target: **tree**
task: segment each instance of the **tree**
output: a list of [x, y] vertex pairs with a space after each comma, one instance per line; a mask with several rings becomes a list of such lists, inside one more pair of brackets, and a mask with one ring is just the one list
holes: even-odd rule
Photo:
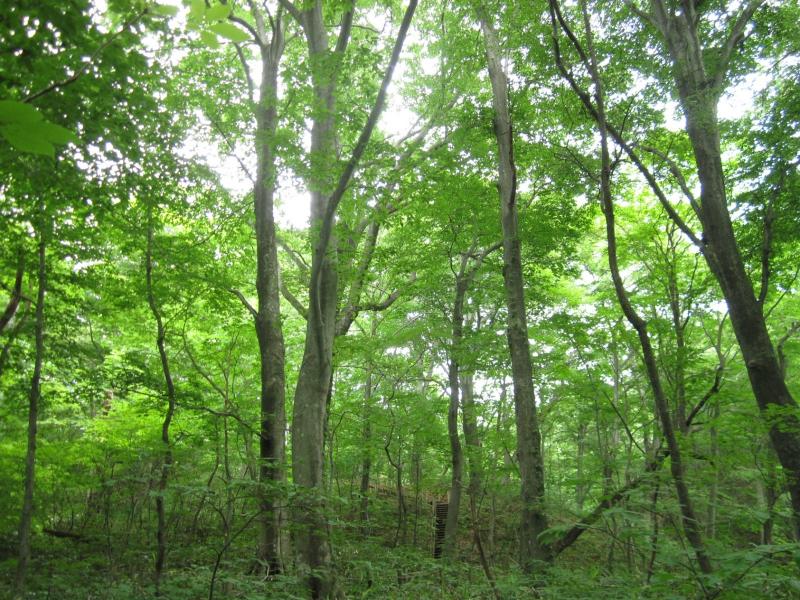
[[488, 70], [492, 86], [494, 115], [493, 124], [498, 146], [498, 166], [503, 242], [503, 271], [508, 317], [507, 335], [512, 367], [517, 434], [517, 453], [521, 479], [522, 509], [520, 533], [520, 562], [526, 572], [532, 573], [537, 562], [550, 560], [550, 549], [540, 542], [540, 536], [548, 527], [544, 504], [544, 467], [534, 391], [521, 261], [520, 238], [518, 228], [516, 167], [514, 159], [513, 129], [507, 97], [508, 82], [502, 67], [499, 42], [483, 5], [478, 5], [477, 11], [485, 42]]

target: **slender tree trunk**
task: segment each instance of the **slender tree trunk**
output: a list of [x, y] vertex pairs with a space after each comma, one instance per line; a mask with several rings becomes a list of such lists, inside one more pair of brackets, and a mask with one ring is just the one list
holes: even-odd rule
[[686, 482], [681, 450], [675, 433], [667, 399], [662, 387], [655, 357], [647, 330], [647, 324], [636, 312], [631, 303], [621, 277], [618, 264], [613, 201], [610, 184], [611, 164], [605, 115], [603, 89], [599, 75], [592, 39], [589, 16], [583, 1], [581, 5], [587, 37], [587, 45], [595, 94], [601, 145], [601, 202], [606, 224], [609, 265], [618, 301], [626, 318], [636, 331], [639, 339], [644, 363], [664, 436], [670, 453], [670, 467], [680, 506], [684, 532], [695, 553], [696, 559], [701, 571], [706, 574], [713, 573], [713, 568], [704, 547], [701, 530], [695, 514]]
[[396, 461], [392, 458], [390, 447], [394, 431], [394, 426], [384, 446], [384, 450], [389, 464], [394, 471], [398, 505], [398, 514], [397, 526], [393, 547], [405, 543], [407, 512], [403, 482], [403, 464], [402, 460], [403, 452], [403, 444], [402, 433], [398, 435], [398, 452]]
[[462, 350], [464, 317], [463, 308], [468, 282], [464, 275], [467, 259], [463, 256], [460, 271], [456, 277], [456, 288], [452, 316], [451, 346], [448, 367], [449, 400], [447, 420], [448, 436], [451, 453], [451, 482], [448, 499], [448, 508], [442, 554], [445, 558], [455, 558], [457, 554], [458, 520], [460, 509], [464, 458], [459, 436], [458, 417], [460, 398], [460, 376], [459, 354]]
[[716, 538], [717, 505], [718, 501], [719, 485], [720, 474], [718, 462], [719, 456], [719, 447], [717, 423], [720, 413], [719, 402], [715, 400], [710, 412], [710, 420], [712, 424], [709, 429], [710, 441], [710, 447], [709, 452], [713, 470], [712, 479], [709, 491], [706, 530], [706, 534], [709, 539]]
[[474, 373], [462, 371], [460, 377], [462, 416], [462, 425], [466, 447], [469, 481], [467, 489], [471, 504], [477, 507], [483, 488], [483, 476], [482, 451], [477, 419], [477, 409], [474, 396]]
[[448, 378], [450, 390], [447, 419], [448, 437], [450, 445], [451, 463], [451, 481], [448, 496], [448, 504], [444, 539], [442, 547], [442, 556], [448, 558], [456, 558], [456, 553], [458, 530], [458, 518], [460, 510], [463, 470], [463, 455], [458, 428], [459, 391], [458, 374], [459, 367], [456, 359], [451, 357], [448, 368]]
[[281, 573], [281, 526], [283, 519], [279, 486], [284, 482], [285, 444], [285, 353], [280, 310], [280, 290], [274, 206], [276, 175], [274, 140], [277, 127], [277, 101], [278, 67], [283, 48], [281, 20], [277, 18], [270, 47], [262, 49], [262, 73], [259, 104], [256, 109], [257, 125], [255, 140], [258, 160], [254, 196], [257, 266], [256, 285], [258, 305], [254, 320], [259, 345], [261, 398], [261, 419], [259, 457], [259, 535], [258, 558], [270, 574]]
[[522, 506], [520, 532], [520, 563], [525, 573], [532, 573], [538, 561], [550, 561], [552, 557], [549, 547], [539, 541], [539, 535], [548, 527], [545, 507], [544, 466], [533, 382], [522, 272], [516, 196], [516, 169], [513, 152], [513, 133], [508, 101], [508, 82], [502, 67], [499, 41], [483, 5], [478, 4], [476, 8], [484, 39], [488, 70], [493, 92], [494, 130], [498, 146], [498, 166], [503, 242], [503, 271], [508, 317], [507, 337], [511, 358], [517, 434], [517, 454], [521, 480]]
[[414, 523], [412, 537], [412, 545], [416, 548], [418, 541], [418, 525], [420, 512], [421, 488], [421, 480], [422, 458], [420, 451], [420, 442], [415, 438], [411, 456], [413, 478], [414, 496]]
[[588, 489], [585, 479], [584, 466], [584, 459], [586, 451], [586, 444], [587, 428], [586, 424], [582, 423], [578, 426], [577, 440], [576, 475], [575, 494], [577, 509], [579, 514], [583, 512], [586, 496]]
[[470, 514], [472, 524], [474, 540], [479, 556], [480, 563], [495, 596], [500, 599], [499, 591], [496, 587], [494, 576], [485, 551], [481, 534], [481, 520], [479, 512], [479, 506], [481, 495], [483, 491], [483, 468], [480, 438], [477, 421], [476, 407], [474, 395], [474, 375], [470, 372], [463, 372], [460, 378], [460, 385], [462, 392], [462, 425], [467, 453], [467, 460], [469, 475], [468, 490]]
[[646, 585], [649, 585], [654, 572], [654, 567], [658, 549], [659, 523], [659, 515], [657, 511], [660, 486], [660, 481], [656, 480], [651, 499], [650, 515], [651, 519], [650, 554], [646, 567]]
[[45, 297], [47, 286], [46, 253], [46, 239], [42, 229], [38, 233], [38, 264], [37, 283], [38, 287], [35, 314], [35, 349], [34, 368], [29, 391], [27, 443], [23, 500], [18, 535], [18, 562], [15, 583], [14, 599], [20, 599], [25, 596], [27, 572], [31, 556], [31, 530], [35, 482], [35, 470], [39, 403], [41, 396], [41, 377], [44, 352], [44, 319]]
[[[360, 515], [362, 534], [366, 538], [369, 533], [369, 487], [371, 474], [372, 458], [371, 446], [372, 442], [371, 414], [372, 394], [372, 362], [369, 361], [367, 367], [367, 375], [365, 384], [363, 414], [362, 437], [362, 456], [360, 490]], [[373, 319], [373, 332], [374, 334], [375, 323]]]
[[161, 595], [161, 585], [166, 563], [167, 545], [167, 527], [165, 507], [165, 497], [169, 476], [173, 463], [173, 458], [169, 434], [169, 430], [175, 409], [176, 396], [166, 348], [165, 339], [166, 334], [161, 313], [155, 297], [152, 274], [153, 266], [152, 254], [153, 250], [153, 226], [152, 207], [148, 206], [148, 220], [146, 257], [146, 279], [147, 301], [157, 325], [157, 334], [156, 343], [158, 350], [165, 382], [168, 404], [162, 424], [161, 439], [163, 446], [163, 452], [156, 498], [157, 526], [157, 545], [155, 565], [155, 591], [157, 596]]

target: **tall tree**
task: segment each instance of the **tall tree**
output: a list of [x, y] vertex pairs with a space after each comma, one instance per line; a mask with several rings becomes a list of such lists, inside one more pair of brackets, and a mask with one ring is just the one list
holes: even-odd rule
[[275, 138], [278, 125], [278, 82], [279, 68], [285, 45], [285, 21], [283, 8], [279, 7], [274, 17], [267, 12], [267, 18], [253, 2], [250, 9], [256, 30], [250, 29], [260, 63], [261, 78], [256, 93], [246, 58], [241, 48], [237, 50], [249, 87], [250, 98], [254, 105], [256, 127], [254, 134], [256, 165], [253, 193], [256, 247], [256, 278], [257, 308], [253, 308], [241, 293], [234, 290], [253, 316], [259, 346], [261, 398], [259, 457], [260, 504], [258, 557], [270, 573], [276, 574], [282, 571], [281, 543], [283, 515], [277, 493], [285, 477], [285, 352], [280, 309], [280, 280], [275, 218], [275, 194], [277, 178]]
[[314, 101], [312, 113], [310, 178], [311, 204], [310, 224], [313, 235], [305, 348], [295, 393], [292, 427], [293, 458], [292, 467], [294, 483], [309, 492], [299, 518], [300, 527], [296, 535], [300, 559], [311, 571], [309, 580], [313, 597], [329, 597], [334, 591], [332, 574], [328, 570], [331, 554], [322, 507], [317, 496], [323, 490], [323, 451], [327, 404], [332, 377], [333, 347], [338, 299], [338, 279], [334, 225], [338, 207], [348, 187], [382, 111], [389, 85], [417, 5], [416, 0], [411, 0], [405, 13], [377, 97], [350, 157], [338, 177], [334, 174], [337, 161], [336, 103], [338, 91], [338, 70], [350, 40], [356, 6], [349, 6], [344, 12], [335, 47], [330, 49], [321, 0], [298, 7], [288, 0], [280, 1], [300, 25], [305, 36], [311, 72]]
[[147, 209], [145, 268], [147, 302], [156, 324], [156, 345], [158, 350], [166, 391], [167, 405], [161, 427], [161, 441], [163, 445], [156, 499], [157, 525], [157, 544], [155, 564], [155, 590], [157, 597], [162, 594], [161, 586], [166, 565], [167, 545], [167, 529], [166, 502], [165, 498], [171, 470], [174, 463], [174, 458], [170, 438], [170, 429], [176, 406], [176, 393], [166, 346], [166, 331], [162, 314], [154, 291], [153, 280], [153, 270], [154, 266], [153, 255], [154, 221], [151, 199]]
[[44, 358], [45, 308], [45, 298], [47, 287], [47, 239], [45, 229], [45, 203], [40, 200], [37, 221], [37, 257], [37, 289], [35, 319], [35, 345], [34, 366], [29, 388], [28, 409], [27, 446], [25, 461], [24, 493], [18, 533], [18, 551], [19, 555], [15, 581], [14, 598], [24, 598], [26, 591], [26, 578], [31, 556], [31, 528], [34, 505], [35, 476], [39, 407], [41, 396], [42, 363]]
[[487, 67], [492, 88], [493, 118], [494, 133], [497, 141], [497, 153], [501, 217], [503, 236], [503, 272], [508, 318], [507, 338], [511, 359], [517, 435], [517, 455], [520, 470], [522, 503], [519, 556], [524, 572], [533, 573], [537, 562], [551, 560], [551, 549], [540, 541], [540, 534], [548, 528], [544, 498], [544, 461], [536, 405], [525, 302], [518, 217], [516, 167], [514, 156], [514, 134], [508, 99], [508, 81], [502, 65], [501, 50], [497, 34], [490, 21], [485, 5], [475, 4], [484, 39]]

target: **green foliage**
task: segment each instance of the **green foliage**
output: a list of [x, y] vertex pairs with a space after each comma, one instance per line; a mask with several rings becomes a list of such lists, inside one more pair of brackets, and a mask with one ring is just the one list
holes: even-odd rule
[[[422, 5], [384, 116], [338, 210], [335, 231], [339, 318], [352, 308], [353, 323], [335, 342], [333, 387], [325, 420], [324, 486], [309, 492], [287, 481], [259, 481], [260, 401], [259, 343], [247, 303], [256, 308], [255, 273], [261, 262], [253, 236], [253, 179], [263, 167], [257, 148], [275, 153], [277, 204], [287, 211], [340, 171], [363, 127], [394, 39], [399, 3], [356, 3], [355, 26], [337, 72], [307, 57], [302, 29], [285, 10], [260, 13], [259, 3], [186, 1], [180, 6], [119, 0], [109, 3], [16, 1], [0, 17], [0, 261], [0, 314], [11, 302], [20, 256], [23, 260], [20, 302], [0, 333], [0, 509], [0, 589], [12, 589], [27, 444], [27, 406], [35, 354], [36, 240], [46, 239], [48, 282], [29, 597], [134, 599], [152, 597], [157, 497], [167, 505], [168, 564], [161, 595], [174, 599], [208, 597], [213, 577], [216, 598], [306, 598], [308, 584], [287, 543], [284, 573], [265, 576], [254, 568], [261, 492], [290, 509], [323, 500], [339, 593], [346, 598], [492, 598], [494, 593], [478, 560], [473, 527], [478, 529], [501, 598], [687, 598], [718, 588], [721, 598], [792, 598], [798, 594], [797, 555], [783, 473], [767, 439], [768, 423], [796, 412], [796, 406], [759, 415], [719, 291], [696, 249], [685, 239], [622, 150], [612, 147], [620, 262], [626, 287], [648, 327], [685, 458], [687, 480], [716, 573], [698, 577], [682, 532], [667, 459], [653, 470], [661, 438], [636, 336], [622, 318], [608, 275], [605, 234], [597, 208], [598, 159], [595, 127], [554, 66], [550, 23], [543, 4], [489, 2], [509, 72], [525, 294], [544, 456], [548, 528], [541, 540], [555, 543], [600, 502], [627, 488], [556, 560], [529, 579], [517, 569], [519, 488], [497, 187], [497, 160], [492, 101], [480, 32], [470, 3]], [[800, 394], [797, 280], [800, 100], [796, 2], [765, 3], [736, 53], [729, 81], [765, 80], [750, 112], [724, 122], [722, 142], [734, 227], [757, 294], [761, 290], [766, 225], [771, 259], [764, 306], [790, 391]], [[625, 3], [588, 1], [611, 121], [629, 138], [692, 231], [700, 226], [673, 170], [685, 172], [687, 189], [698, 194], [690, 141], [674, 121], [670, 59]], [[451, 360], [473, 378], [479, 448], [466, 448], [466, 457], [483, 475], [475, 522], [465, 499], [455, 560], [433, 560], [433, 505], [445, 497], [451, 480], [447, 367]], [[303, 354], [313, 233], [278, 218], [282, 326], [286, 346], [288, 415]], [[270, 34], [277, 18], [284, 18], [286, 49], [279, 71], [275, 139], [256, 139], [262, 53], [251, 32]], [[152, 225], [152, 291], [163, 320], [178, 404], [170, 432], [174, 463], [165, 492], [158, 490], [166, 396], [156, 326], [148, 303], [145, 267], [148, 225]], [[330, 156], [312, 156], [307, 137], [318, 87], [333, 78], [339, 83], [331, 117], [337, 134]], [[702, 3], [702, 33], [715, 49], [726, 32], [723, 1]], [[453, 343], [453, 304], [461, 265], [474, 274], [465, 293], [463, 338]], [[334, 2], [322, 7], [327, 25], [341, 23], [351, 3]], [[577, 53], [564, 50], [582, 85], [590, 84]], [[581, 24], [580, 4], [564, 3], [569, 22]], [[287, 536], [297, 530], [296, 513], [284, 514]], [[670, 165], [644, 147], [669, 150]], [[707, 51], [708, 68], [716, 68], [719, 57]]]
[[46, 120], [42, 114], [29, 104], [4, 99], [0, 104], [0, 134], [5, 140], [19, 151], [48, 156], [53, 158], [55, 153], [55, 146], [77, 141], [76, 135], [67, 129]]

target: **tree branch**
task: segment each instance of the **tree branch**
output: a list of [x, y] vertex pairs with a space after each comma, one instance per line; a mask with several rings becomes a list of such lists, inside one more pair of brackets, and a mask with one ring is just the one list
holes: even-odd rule
[[[600, 116], [588, 92], [579, 86], [574, 76], [567, 68], [563, 59], [559, 42], [558, 29], [559, 25], [572, 42], [587, 69], [591, 69], [584, 50], [564, 19], [555, 0], [550, 0], [551, 9], [552, 35], [556, 64], [559, 71], [581, 101], [586, 109], [595, 121], [599, 123]], [[701, 241], [692, 231], [670, 203], [654, 176], [644, 164], [633, 148], [623, 137], [620, 131], [606, 121], [604, 125], [615, 143], [622, 148], [643, 176], [657, 197], [667, 214], [701, 253], [705, 253], [705, 246]]]
[[700, 211], [700, 207], [694, 195], [690, 189], [678, 165], [663, 152], [654, 147], [640, 144], [639, 147], [648, 152], [656, 156], [666, 163], [670, 171], [675, 178], [684, 195], [688, 200], [696, 215], [699, 217]]
[[[316, 246], [312, 264], [310, 283], [312, 290], [312, 297], [316, 297], [316, 292], [320, 287], [321, 267], [332, 236], [334, 218], [338, 207], [348, 187], [356, 167], [362, 156], [371, 137], [372, 132], [382, 111], [389, 86], [417, 5], [417, 0], [410, 0], [398, 33], [377, 97], [362, 131], [347, 163], [339, 178], [337, 186], [327, 201], [320, 228], [319, 239]], [[316, 303], [313, 307], [315, 311], [319, 311], [320, 307]], [[317, 314], [318, 321], [322, 322], [322, 314]]]
[[242, 293], [238, 290], [234, 288], [230, 288], [228, 291], [233, 294], [238, 298], [254, 319], [258, 319], [258, 314], [257, 310], [253, 307]]
[[65, 87], [74, 83], [92, 67], [96, 64], [98, 56], [129, 28], [147, 12], [147, 8], [136, 13], [123, 23], [119, 30], [113, 34], [94, 51], [83, 65], [69, 77], [53, 83], [39, 91], [26, 96], [22, 102], [30, 103], [43, 96], [54, 91]]
[[288, 288], [285, 283], [286, 282], [281, 281], [280, 288], [281, 292], [284, 297], [295, 309], [303, 318], [307, 320], [308, 316], [308, 311], [297, 298]]
[[750, 0], [739, 13], [734, 22], [732, 29], [721, 50], [719, 62], [713, 80], [713, 89], [716, 91], [720, 90], [724, 78], [727, 72], [734, 51], [743, 38], [745, 30], [753, 15], [760, 6], [764, 4], [765, 0]]
[[242, 65], [246, 80], [248, 91], [248, 96], [251, 103], [255, 103], [255, 88], [250, 69], [242, 50], [241, 44], [234, 44], [239, 60]]
[[279, 0], [280, 5], [284, 7], [287, 11], [295, 20], [298, 24], [302, 26], [302, 15], [299, 9], [289, 0]]
[[22, 286], [24, 274], [25, 260], [24, 249], [19, 248], [17, 266], [14, 285], [11, 291], [9, 300], [5, 309], [0, 318], [0, 333], [2, 333], [15, 314], [22, 298]]

